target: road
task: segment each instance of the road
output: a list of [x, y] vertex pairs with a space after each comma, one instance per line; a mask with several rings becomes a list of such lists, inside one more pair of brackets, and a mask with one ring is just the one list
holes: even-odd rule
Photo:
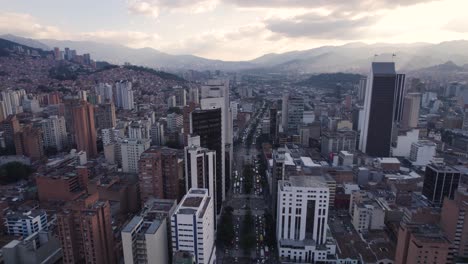
[[[256, 139], [261, 135], [257, 128], [265, 113], [259, 109], [245, 129], [245, 136], [249, 133], [254, 133], [251, 143], [247, 145], [245, 138], [241, 136], [243, 142], [235, 146], [234, 153], [234, 163], [231, 184], [229, 199], [225, 201], [224, 206], [230, 206], [234, 209], [233, 213], [234, 219], [235, 241], [231, 249], [220, 249], [220, 254], [218, 254], [218, 263], [276, 263], [269, 259], [266, 251], [264, 240], [266, 235], [264, 214], [267, 207], [264, 191], [261, 185], [262, 180], [258, 170], [259, 162], [257, 159]], [[240, 246], [242, 225], [245, 216], [249, 210], [254, 218], [255, 228], [255, 245], [248, 255]], [[249, 195], [243, 187], [244, 180], [243, 169], [246, 164], [253, 165], [253, 187]]]

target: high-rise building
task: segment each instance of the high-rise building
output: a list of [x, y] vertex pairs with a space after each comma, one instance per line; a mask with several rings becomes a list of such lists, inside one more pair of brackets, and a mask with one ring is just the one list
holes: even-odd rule
[[191, 101], [183, 108], [183, 122], [184, 142], [184, 146], [187, 145], [189, 134], [190, 136], [190, 132], [191, 124], [190, 126], [191, 118], [191, 112], [195, 110], [198, 106], [199, 107], [198, 103], [195, 103]]
[[93, 158], [97, 156], [97, 139], [95, 125], [94, 110], [94, 106], [84, 101], [81, 101], [78, 105], [74, 105], [72, 109], [72, 114], [75, 136], [75, 140], [77, 147], [77, 151], [85, 151], [89, 157]]
[[23, 127], [21, 131], [15, 134], [15, 146], [17, 155], [22, 155], [30, 157], [33, 160], [37, 160], [41, 159], [44, 155], [42, 136], [41, 130], [31, 125], [26, 125], [28, 126]]
[[146, 201], [140, 215], [145, 216], [143, 217], [152, 219], [161, 220], [165, 220], [167, 224], [167, 236], [168, 246], [166, 249], [168, 253], [169, 259], [169, 263], [171, 263], [173, 253], [172, 250], [172, 246], [171, 221], [171, 217], [175, 211], [177, 207], [177, 200], [165, 199], [159, 199], [151, 198]]
[[419, 93], [408, 93], [404, 99], [404, 107], [401, 124], [401, 127], [405, 129], [414, 128], [418, 126], [419, 117], [419, 113], [421, 100], [421, 94]]
[[371, 156], [380, 157], [389, 157], [390, 153], [394, 121], [397, 117], [395, 112], [400, 113], [401, 104], [402, 99], [398, 97], [403, 94], [401, 85], [404, 85], [404, 77], [396, 74], [394, 62], [373, 62], [370, 74], [367, 80], [366, 93], [364, 105], [364, 114], [360, 140], [360, 150]]
[[45, 210], [37, 209], [28, 209], [23, 211], [22, 210], [16, 211], [7, 211], [4, 216], [5, 225], [7, 233], [10, 235], [18, 237], [27, 237], [47, 227], [48, 222], [47, 217]]
[[110, 103], [106, 103], [98, 105], [95, 108], [95, 125], [96, 129], [99, 129], [112, 128], [116, 126], [116, 120], [115, 107], [114, 105], [111, 101]]
[[327, 262], [327, 255], [334, 249], [327, 241], [327, 225], [329, 201], [329, 189], [326, 183], [313, 176], [292, 176], [287, 180], [279, 180], [277, 202], [278, 207], [277, 214], [277, 239], [279, 255], [282, 260], [305, 263]]
[[134, 216], [130, 222], [124, 227], [121, 233], [122, 239], [122, 245], [124, 256], [124, 263], [128, 264], [141, 263], [155, 264], [164, 263], [169, 263], [167, 232], [167, 223], [165, 219], [161, 220], [146, 218], [139, 216]]
[[4, 135], [6, 149], [11, 153], [15, 153], [15, 134], [20, 131], [21, 128], [18, 120], [15, 115], [9, 115], [5, 120], [0, 123], [0, 131], [3, 131], [3, 137]]
[[121, 157], [122, 171], [128, 173], [138, 173], [138, 162], [142, 153], [149, 148], [151, 141], [148, 139], [132, 139], [124, 139], [119, 142], [120, 148]]
[[116, 263], [115, 256], [114, 239], [110, 206], [108, 200], [98, 200], [98, 193], [91, 195], [84, 195], [76, 200], [67, 203], [60, 212], [57, 213], [57, 227], [59, 239], [62, 246], [63, 254], [63, 263], [85, 263], [108, 264]]
[[450, 166], [446, 165], [442, 163], [436, 163], [434, 162], [426, 166], [422, 193], [432, 204], [437, 205], [442, 205], [444, 198], [453, 199], [455, 193], [459, 185], [460, 179], [460, 172], [456, 169]]
[[132, 110], [135, 108], [134, 99], [134, 92], [132, 89], [132, 84], [131, 82], [126, 80], [122, 80], [115, 83], [115, 90], [116, 106], [123, 109], [128, 110]]
[[293, 96], [288, 93], [283, 94], [282, 111], [282, 126], [284, 131], [290, 133], [298, 133], [299, 126], [303, 123], [304, 103], [304, 98], [300, 96]]
[[278, 111], [276, 107], [271, 107], [273, 108], [270, 108], [269, 116], [270, 120], [270, 139], [274, 140], [275, 142], [278, 132]]
[[173, 132], [180, 131], [180, 130], [183, 126], [183, 115], [181, 115], [176, 113], [172, 113], [167, 115], [167, 127], [168, 131]]
[[214, 210], [213, 199], [208, 194], [208, 190], [204, 189], [198, 189], [192, 188], [182, 199], [171, 218], [172, 248], [174, 253], [181, 251], [189, 252], [194, 255], [196, 264], [211, 264], [216, 263], [215, 228], [214, 217]]
[[114, 98], [113, 89], [112, 85], [105, 83], [99, 83], [99, 84], [95, 86], [95, 93], [100, 96], [101, 96], [103, 102], [114, 102]]
[[176, 101], [176, 106], [181, 107], [185, 106], [187, 103], [187, 91], [183, 88], [179, 86], [177, 87], [173, 87], [176, 89], [174, 89]]
[[223, 197], [225, 197], [224, 193], [229, 189], [231, 174], [233, 151], [233, 123], [232, 112], [230, 108], [229, 80], [210, 80], [200, 88], [201, 96], [200, 105], [203, 110], [218, 108], [222, 108], [222, 118], [223, 142], [222, 171], [223, 187], [224, 185]]
[[139, 166], [139, 177], [140, 191], [142, 202], [146, 202], [149, 197], [153, 197], [161, 199], [173, 199], [177, 200], [181, 198], [183, 193], [185, 192], [180, 185], [183, 178], [183, 161], [179, 157], [178, 150], [165, 147], [151, 147], [141, 154], [138, 164]]
[[444, 232], [447, 236], [449, 240], [453, 243], [455, 252], [454, 255], [461, 258], [468, 258], [468, 221], [466, 221], [466, 212], [468, 212], [468, 189], [459, 189], [455, 194], [453, 200], [449, 199], [444, 199], [441, 215], [441, 226]]
[[40, 122], [42, 130], [43, 136], [44, 148], [52, 147], [59, 151], [65, 148], [68, 144], [68, 139], [65, 121], [65, 118], [62, 116], [58, 116], [54, 115], [49, 117], [45, 119]]
[[395, 257], [395, 264], [420, 263], [429, 263], [441, 264], [452, 263], [453, 257], [453, 248], [452, 244], [442, 232], [438, 226], [428, 224], [410, 223], [402, 223], [398, 233], [398, 240]]
[[216, 152], [216, 178], [215, 182], [216, 190], [216, 197], [212, 197], [216, 200], [216, 212], [219, 213], [225, 196], [224, 188], [225, 184], [224, 173], [224, 149], [225, 147], [223, 139], [222, 120], [222, 110], [219, 108], [208, 110], [196, 110], [191, 113], [191, 134], [200, 137], [200, 146], [212, 150]]
[[162, 146], [165, 144], [164, 125], [165, 124], [158, 122], [156, 122], [152, 125], [150, 133], [151, 135], [151, 144], [153, 145]]
[[404, 99], [406, 95], [405, 82], [406, 78], [405, 74], [396, 74], [396, 84], [395, 97], [394, 122], [399, 123], [402, 121], [403, 114], [404, 108]]
[[[216, 197], [216, 190], [215, 186], [216, 176], [216, 152], [199, 146], [198, 144], [191, 144], [185, 148], [185, 173], [186, 181], [185, 185], [187, 190], [194, 188], [203, 188], [208, 190], [211, 197]], [[217, 202], [215, 199], [215, 207]]]

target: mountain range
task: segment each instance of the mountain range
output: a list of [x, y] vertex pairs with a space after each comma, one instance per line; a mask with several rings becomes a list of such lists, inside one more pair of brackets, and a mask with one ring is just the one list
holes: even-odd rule
[[191, 55], [173, 55], [150, 48], [133, 49], [119, 44], [111, 44], [88, 41], [78, 41], [43, 39], [30, 39], [7, 34], [0, 37], [23, 45], [46, 50], [50, 50], [54, 47], [75, 49], [79, 54], [90, 53], [95, 60], [104, 61], [117, 64], [129, 63], [158, 69], [173, 70], [183, 69], [236, 71], [251, 70], [255, 69], [267, 72], [290, 73], [305, 73], [342, 72], [367, 73], [371, 61], [383, 61], [394, 60], [397, 65], [397, 69], [401, 71], [415, 71], [420, 69], [443, 64], [449, 61], [457, 65], [463, 65], [468, 64], [468, 40], [449, 41], [436, 44], [425, 43], [403, 44], [388, 44], [384, 43], [368, 44], [357, 42], [339, 46], [326, 46], [300, 51], [295, 51], [278, 54], [267, 54], [255, 59], [247, 61], [231, 61], [213, 60]]

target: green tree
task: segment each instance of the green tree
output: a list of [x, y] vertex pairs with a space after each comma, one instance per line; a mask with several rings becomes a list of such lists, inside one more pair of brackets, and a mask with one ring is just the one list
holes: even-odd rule
[[266, 230], [265, 239], [265, 243], [271, 248], [275, 247], [276, 243], [276, 225], [273, 217], [271, 213], [267, 212], [264, 214], [265, 220], [265, 226]]
[[249, 208], [243, 220], [242, 234], [241, 241], [240, 240], [241, 247], [247, 255], [248, 254], [249, 254], [252, 249], [254, 248], [256, 239], [255, 240], [254, 223], [255, 225], [254, 220], [251, 212]]
[[23, 163], [17, 162], [11, 162], [0, 166], [0, 184], [4, 185], [16, 182], [20, 180], [27, 180], [30, 175], [33, 171], [33, 170], [30, 166], [22, 164]]
[[231, 247], [235, 237], [235, 234], [233, 222], [233, 208], [229, 206], [225, 208], [224, 208], [220, 221], [218, 225], [217, 239], [226, 247]]
[[245, 192], [248, 194], [250, 194], [252, 190], [253, 186], [253, 180], [254, 176], [253, 169], [251, 165], [245, 165], [243, 169], [243, 173], [244, 183], [243, 181]]

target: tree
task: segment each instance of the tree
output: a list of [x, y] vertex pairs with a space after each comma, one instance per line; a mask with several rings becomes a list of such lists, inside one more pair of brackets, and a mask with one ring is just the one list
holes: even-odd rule
[[254, 226], [254, 220], [251, 212], [249, 208], [244, 218], [242, 230], [241, 245], [241, 247], [247, 255], [251, 251], [255, 245], [255, 241], [256, 241], [255, 237]]
[[22, 180], [27, 180], [30, 175], [33, 171], [33, 170], [30, 166], [22, 164], [23, 163], [17, 162], [11, 162], [0, 166], [0, 185], [4, 185], [16, 182]]
[[265, 243], [271, 248], [273, 248], [276, 244], [276, 230], [275, 226], [276, 226], [275, 222], [271, 213], [267, 212], [264, 214], [265, 220], [265, 226], [266, 230], [265, 239]]
[[243, 181], [245, 192], [248, 194], [250, 194], [253, 187], [253, 178], [254, 174], [253, 173], [253, 169], [251, 165], [245, 165], [243, 169], [243, 173], [244, 183]]
[[226, 247], [231, 247], [234, 240], [235, 234], [233, 223], [233, 208], [229, 206], [225, 208], [224, 209], [221, 218], [221, 219], [218, 225], [217, 239]]

